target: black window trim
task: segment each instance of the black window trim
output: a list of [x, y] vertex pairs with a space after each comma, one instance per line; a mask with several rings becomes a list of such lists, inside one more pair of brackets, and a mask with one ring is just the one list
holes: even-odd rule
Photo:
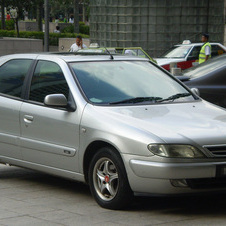
[[[29, 99], [30, 89], [33, 76], [37, 65], [39, 61], [45, 61], [47, 62], [56, 63], [61, 69], [60, 65], [53, 61], [44, 59], [35, 59], [31, 68], [30, 69], [28, 76], [26, 77], [26, 81], [23, 83], [25, 84], [24, 87], [23, 99], [25, 103], [29, 103], [32, 104], [37, 105], [48, 108], [55, 108], [53, 109], [68, 111], [68, 110], [72, 111], [75, 111], [76, 109], [76, 105], [73, 95], [72, 98], [72, 102], [73, 102], [71, 107], [70, 105], [68, 109], [66, 108], [53, 107], [47, 106], [43, 103], [32, 100]], [[68, 85], [69, 89], [69, 90], [71, 94], [70, 88]], [[67, 81], [65, 77], [66, 83]]]

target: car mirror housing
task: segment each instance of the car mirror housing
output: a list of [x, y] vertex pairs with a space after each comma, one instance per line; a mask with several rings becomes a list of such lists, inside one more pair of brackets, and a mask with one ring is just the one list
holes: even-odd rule
[[200, 96], [200, 92], [198, 88], [191, 88], [192, 93], [196, 95], [196, 96]]
[[49, 94], [51, 95], [47, 95], [44, 100], [44, 104], [48, 106], [55, 107], [61, 107], [66, 108], [68, 106], [68, 102], [66, 98], [63, 94]]

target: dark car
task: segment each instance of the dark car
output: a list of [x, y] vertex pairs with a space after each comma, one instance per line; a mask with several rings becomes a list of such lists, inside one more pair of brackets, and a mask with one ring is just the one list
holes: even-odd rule
[[200, 96], [204, 99], [215, 104], [223, 107], [226, 108], [226, 55], [222, 55], [217, 57], [216, 57], [207, 61], [206, 62], [194, 67], [188, 69], [183, 72], [183, 76], [178, 76], [178, 78], [191, 88], [198, 88], [200, 92]]

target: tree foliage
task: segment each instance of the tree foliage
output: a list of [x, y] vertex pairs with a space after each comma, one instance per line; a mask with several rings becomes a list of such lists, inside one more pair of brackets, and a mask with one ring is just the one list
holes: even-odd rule
[[[43, 14], [42, 16], [44, 1], [45, 0], [0, 0], [0, 4], [2, 8], [6, 7], [8, 12], [12, 12], [12, 8], [15, 12], [16, 9], [17, 14], [12, 14], [11, 16], [15, 23], [17, 29], [18, 37], [19, 35], [18, 20], [20, 19], [24, 19], [25, 12], [32, 12], [32, 15], [34, 15], [39, 25], [39, 29], [41, 32], [42, 28], [42, 22]], [[74, 25], [78, 24], [78, 15], [81, 14], [76, 8], [75, 4], [79, 4], [83, 6], [83, 10], [85, 10], [86, 18], [88, 17], [89, 9], [89, 4], [90, 0], [49, 0], [50, 10], [50, 16], [53, 18], [59, 18], [60, 16], [67, 21], [68, 21], [70, 16], [73, 15], [75, 19], [76, 18], [77, 18]], [[5, 26], [3, 23], [1, 24]]]

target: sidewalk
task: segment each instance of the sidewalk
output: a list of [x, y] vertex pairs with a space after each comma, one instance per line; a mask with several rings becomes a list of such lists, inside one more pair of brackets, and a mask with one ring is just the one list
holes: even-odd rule
[[133, 203], [127, 210], [121, 211], [112, 211], [99, 207], [91, 196], [88, 186], [83, 184], [20, 168], [0, 165], [0, 226], [19, 226], [40, 226], [44, 225], [53, 226], [61, 225], [84, 226], [94, 225], [103, 226], [113, 226], [117, 225], [122, 226], [140, 225], [138, 226], [155, 225], [173, 226], [182, 225], [226, 225], [226, 207], [225, 203], [226, 199], [226, 195], [222, 196], [218, 195], [209, 197], [165, 198], [136, 198]]

